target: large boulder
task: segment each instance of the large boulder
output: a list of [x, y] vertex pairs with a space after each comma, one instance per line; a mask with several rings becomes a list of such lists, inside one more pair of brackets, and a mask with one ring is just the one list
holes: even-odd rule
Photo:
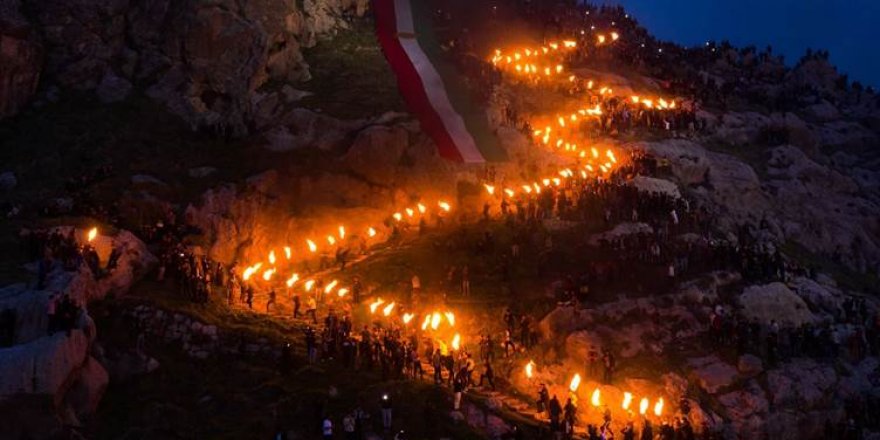
[[625, 183], [636, 188], [640, 191], [648, 193], [657, 193], [667, 195], [674, 198], [680, 198], [681, 194], [676, 184], [667, 180], [657, 178], [642, 176], [637, 176]]
[[673, 174], [680, 183], [685, 186], [703, 183], [710, 165], [705, 153], [705, 149], [700, 145], [690, 141], [677, 139], [671, 139], [659, 142], [649, 142], [638, 144], [637, 147], [642, 149], [648, 153], [668, 161]]
[[781, 326], [798, 327], [802, 325], [815, 322], [816, 318], [801, 297], [794, 293], [784, 283], [777, 282], [764, 285], [755, 285], [747, 287], [737, 299], [743, 315], [746, 319], [754, 320], [765, 325], [775, 319]]
[[736, 368], [725, 362], [721, 361], [718, 357], [713, 355], [700, 358], [689, 359], [688, 363], [691, 369], [691, 374], [698, 385], [711, 394], [715, 394], [721, 390], [726, 388], [733, 384], [737, 377], [738, 373]]
[[765, 393], [758, 383], [752, 380], [743, 388], [719, 396], [718, 401], [723, 407], [737, 434], [741, 438], [759, 438], [763, 430], [769, 408], [769, 403]]
[[757, 356], [750, 354], [746, 354], [739, 357], [737, 363], [737, 371], [742, 375], [746, 377], [753, 377], [759, 374], [763, 371], [763, 361]]
[[366, 121], [344, 121], [301, 108], [297, 108], [286, 113], [278, 118], [276, 129], [267, 134], [268, 143], [264, 146], [269, 150], [281, 152], [309, 148], [331, 151], [341, 148], [350, 134], [366, 125]]
[[48, 394], [54, 396], [59, 403], [65, 392], [75, 381], [80, 369], [87, 359], [88, 339], [84, 332], [77, 329], [70, 332], [69, 336], [64, 332], [59, 332], [49, 337], [44, 337], [28, 343], [0, 349], [0, 400], [21, 393], [34, 394]]
[[[14, 344], [22, 344], [44, 337], [48, 328], [47, 307], [50, 295], [67, 295], [78, 304], [86, 304], [93, 300], [103, 298], [108, 295], [120, 295], [126, 293], [133, 284], [145, 275], [158, 261], [147, 249], [145, 244], [128, 231], [121, 231], [114, 236], [98, 236], [93, 243], [102, 257], [104, 265], [112, 249], [117, 249], [120, 253], [116, 268], [100, 278], [96, 278], [87, 266], [81, 266], [75, 271], [66, 271], [57, 263], [47, 275], [44, 288], [39, 289], [20, 283], [0, 288], [0, 310], [13, 309], [15, 317]], [[61, 232], [66, 234], [68, 228], [63, 227]]]
[[835, 287], [821, 284], [818, 282], [806, 277], [796, 277], [789, 282], [789, 287], [803, 299], [810, 307], [813, 312], [819, 314], [823, 314], [831, 318], [836, 317], [840, 315], [845, 297], [843, 293]]
[[837, 382], [838, 376], [833, 366], [819, 363], [812, 360], [800, 359], [784, 364], [781, 368], [768, 371], [767, 380], [769, 396], [776, 407], [797, 408], [801, 410], [815, 409], [829, 407], [834, 401], [835, 397], [834, 388]]
[[399, 127], [373, 126], [362, 130], [357, 136], [343, 159], [346, 165], [355, 173], [372, 183], [382, 185], [389, 185], [395, 182], [396, 173], [400, 165], [401, 158], [406, 150], [409, 139], [407, 130]]
[[880, 260], [880, 242], [877, 238], [875, 217], [880, 214], [880, 204], [876, 199], [872, 200], [869, 192], [846, 172], [842, 172], [818, 162], [796, 147], [790, 146], [781, 146], [771, 150], [766, 187], [776, 201], [776, 208], [773, 216], [780, 225], [785, 239], [795, 240], [810, 251], [820, 254], [838, 254], [841, 261], [857, 271], [863, 272], [876, 266]]
[[756, 112], [729, 112], [722, 115], [714, 134], [719, 141], [729, 145], [745, 147], [747, 145], [756, 143], [760, 138], [763, 129], [770, 124], [770, 117]]
[[562, 342], [566, 336], [575, 331], [587, 328], [592, 321], [589, 317], [587, 313], [576, 307], [566, 306], [561, 306], [556, 308], [546, 315], [539, 323], [539, 331], [546, 340], [553, 341]]
[[592, 235], [589, 239], [588, 243], [593, 246], [598, 246], [604, 241], [611, 241], [623, 238], [630, 235], [649, 234], [653, 234], [653, 228], [649, 225], [645, 223], [638, 223], [626, 222], [617, 225], [610, 230], [600, 233]]
[[761, 218], [771, 207], [767, 197], [762, 191], [761, 184], [757, 174], [751, 166], [735, 157], [721, 153], [707, 152], [707, 157], [711, 163], [707, 176], [707, 186], [699, 188], [695, 195], [707, 198], [709, 203], [717, 208], [720, 212], [719, 222], [724, 226], [732, 227], [737, 224]]
[[171, 24], [177, 26], [171, 34], [176, 36], [180, 48], [176, 55], [180, 60], [146, 91], [149, 96], [165, 104], [171, 111], [198, 126], [212, 126], [227, 127], [234, 135], [247, 133], [247, 122], [251, 115], [250, 94], [266, 81], [263, 74], [266, 58], [266, 37], [258, 25], [243, 18], [232, 11], [219, 7], [204, 7], [171, 20]]
[[814, 121], [824, 122], [838, 119], [840, 116], [839, 110], [826, 100], [821, 100], [819, 103], [811, 105], [804, 110], [808, 118]]
[[601, 352], [603, 344], [602, 341], [596, 333], [585, 330], [581, 330], [570, 334], [565, 339], [565, 353], [568, 358], [580, 363], [584, 363], [588, 358], [589, 351], [595, 351], [597, 354]]
[[86, 416], [94, 413], [103, 396], [109, 382], [109, 376], [107, 372], [99, 362], [90, 356], [80, 370], [75, 383], [65, 397], [66, 403], [72, 407], [78, 416]]
[[39, 33], [31, 24], [20, 11], [21, 2], [17, 0], [0, 0], [0, 119], [16, 114], [25, 107], [37, 90], [43, 63], [43, 49], [38, 37]]

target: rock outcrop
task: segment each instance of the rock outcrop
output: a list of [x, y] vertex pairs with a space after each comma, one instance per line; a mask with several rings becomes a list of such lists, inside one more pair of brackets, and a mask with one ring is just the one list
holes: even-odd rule
[[1, 0], [0, 5], [0, 119], [17, 113], [24, 108], [36, 91], [38, 86], [43, 60], [43, 50], [39, 40], [38, 33], [31, 24], [21, 12], [21, 4], [19, 0]]
[[[316, 44], [317, 38], [347, 26], [346, 14], [364, 15], [366, 7], [363, 0], [309, 0], [299, 3], [280, 0], [265, 0], [240, 4], [228, 1], [209, 2], [161, 0], [157, 1], [125, 0], [112, 2], [89, 0], [53, 0], [40, 2], [29, 18], [20, 13], [21, 0], [4, 0], [0, 5], [0, 62], [0, 118], [21, 109], [33, 94], [40, 77], [61, 87], [79, 90], [96, 90], [102, 102], [114, 102], [124, 99], [135, 85], [195, 127], [207, 127], [233, 134], [245, 134], [254, 122], [257, 90], [269, 81], [298, 82], [310, 79], [308, 66], [300, 49]], [[46, 54], [46, 68], [42, 67], [42, 46]]]
[[777, 282], [765, 285], [748, 286], [738, 298], [738, 302], [742, 309], [742, 313], [745, 318], [762, 323], [768, 323], [775, 320], [780, 325], [798, 327], [804, 324], [817, 322], [817, 317], [811, 313], [809, 308], [802, 298], [790, 290], [785, 284]]
[[[15, 320], [13, 329], [14, 345], [0, 349], [0, 401], [20, 399], [25, 395], [46, 395], [51, 398], [52, 408], [61, 418], [72, 420], [93, 413], [109, 381], [108, 372], [91, 354], [97, 332], [93, 319], [88, 315], [87, 303], [111, 294], [117, 295], [124, 294], [132, 284], [146, 274], [156, 261], [143, 243], [127, 231], [121, 231], [114, 236], [100, 236], [92, 242], [100, 255], [108, 254], [112, 248], [120, 252], [116, 267], [103, 276], [96, 277], [84, 266], [75, 271], [68, 272], [61, 267], [55, 267], [46, 278], [44, 289], [36, 289], [20, 283], [0, 289], [0, 310], [11, 310]], [[71, 329], [48, 333], [47, 305], [50, 295], [68, 295], [74, 303], [82, 305]]]

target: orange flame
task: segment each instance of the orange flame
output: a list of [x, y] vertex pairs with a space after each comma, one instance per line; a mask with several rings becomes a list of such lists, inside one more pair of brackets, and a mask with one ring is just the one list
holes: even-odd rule
[[569, 390], [572, 392], [576, 392], [581, 382], [581, 378], [579, 374], [576, 373], [572, 378], [569, 385]]
[[335, 237], [331, 235], [328, 235], [327, 238], [328, 243], [332, 246], [333, 245], [335, 245], [336, 241]]
[[284, 246], [284, 252], [287, 260], [290, 260], [292, 256], [292, 252], [290, 247], [288, 246]]
[[345, 229], [345, 227], [340, 225], [338, 228], [338, 235], [340, 240], [344, 239], [346, 234]]
[[313, 286], [314, 286], [315, 282], [314, 280], [307, 280], [304, 285], [304, 288], [306, 292], [312, 291], [311, 290]]
[[645, 415], [649, 407], [649, 399], [645, 397], [641, 399], [639, 407], [639, 412], [641, 415]]
[[591, 398], [591, 404], [596, 407], [600, 406], [601, 403], [600, 398], [601, 398], [599, 389], [597, 386], [592, 393]]
[[485, 184], [484, 185], [484, 186], [489, 195], [493, 195], [495, 190], [495, 187], [491, 185]]
[[250, 277], [260, 269], [262, 265], [262, 263], [258, 263], [254, 265], [246, 268], [243, 273], [242, 276], [243, 280], [247, 281]]
[[419, 203], [418, 202], [417, 207], [418, 211], [422, 214], [424, 214], [425, 213], [427, 209], [423, 204]]
[[411, 313], [405, 313], [402, 318], [404, 323], [405, 324], [409, 324], [412, 319], [413, 319], [415, 315]]
[[293, 286], [299, 279], [299, 275], [297, 274], [293, 274], [290, 278], [286, 280], [286, 284], [288, 288], [293, 287]]
[[311, 252], [313, 253], [317, 251], [317, 246], [314, 241], [310, 240], [312, 239], [308, 239], [306, 240], [310, 251]]
[[432, 315], [431, 320], [431, 329], [436, 330], [439, 326], [441, 320], [441, 316], [438, 312], [434, 312]]
[[622, 407], [624, 410], [628, 410], [632, 401], [632, 394], [629, 392], [624, 392]]
[[349, 291], [349, 289], [345, 288], [341, 288], [337, 291], [337, 295], [340, 297], [344, 297]]
[[87, 236], [87, 242], [91, 242], [96, 238], [98, 233], [98, 230], [95, 226], [88, 231]]
[[276, 271], [275, 268], [272, 268], [265, 270], [262, 276], [262, 277], [265, 281], [269, 281], [275, 272]]
[[530, 379], [533, 377], [533, 370], [535, 365], [534, 361], [531, 360], [526, 364], [525, 369], [526, 376]]
[[451, 209], [451, 205], [448, 203], [444, 201], [440, 201], [439, 203], [438, 201], [438, 206], [443, 210], [447, 212], [449, 212]]
[[461, 336], [457, 333], [455, 333], [452, 340], [452, 348], [455, 350], [459, 350], [461, 341]]
[[388, 316], [389, 316], [395, 307], [396, 303], [395, 302], [391, 302], [391, 303], [384, 307], [383, 310], [383, 315], [387, 317]]
[[446, 318], [450, 325], [454, 327], [455, 325], [455, 316], [453, 312], [449, 311], [445, 312], [444, 313], [444, 314]]
[[276, 262], [276, 257], [273, 249], [268, 255], [268, 259], [270, 264], [274, 265]]
[[367, 232], [369, 237], [375, 237], [377, 233], [375, 229], [373, 227], [369, 227]]
[[384, 304], [385, 301], [380, 298], [376, 298], [378, 299], [369, 305], [371, 314], [374, 314], [377, 308], [382, 304]]
[[662, 414], [664, 403], [663, 399], [659, 398], [654, 407], [654, 414], [659, 418]]
[[428, 326], [431, 322], [431, 315], [426, 315], [421, 327], [421, 328], [423, 331], [427, 329]]
[[338, 281], [336, 280], [332, 280], [331, 282], [326, 285], [324, 289], [324, 293], [327, 294], [331, 293], [338, 283]]

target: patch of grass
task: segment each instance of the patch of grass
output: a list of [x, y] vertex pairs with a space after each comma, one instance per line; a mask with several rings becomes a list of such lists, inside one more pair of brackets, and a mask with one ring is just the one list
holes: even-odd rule
[[352, 21], [350, 30], [341, 30], [332, 39], [322, 40], [314, 47], [303, 51], [313, 78], [299, 87], [315, 94], [303, 99], [302, 105], [339, 118], [352, 119], [376, 116], [386, 111], [404, 111], [405, 107], [402, 97], [398, 92], [396, 79], [385, 58], [375, 34], [373, 21], [366, 19]]

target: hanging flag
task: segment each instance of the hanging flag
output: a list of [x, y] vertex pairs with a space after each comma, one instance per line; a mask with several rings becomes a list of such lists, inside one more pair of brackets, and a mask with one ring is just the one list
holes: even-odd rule
[[432, 26], [430, 12], [422, 0], [374, 0], [374, 8], [378, 38], [386, 58], [396, 76], [399, 88], [409, 108], [417, 117], [423, 130], [435, 141], [441, 156], [449, 160], [467, 163], [480, 163], [506, 160], [506, 155], [489, 127], [485, 110], [471, 100], [467, 87], [459, 73], [445, 58]]

